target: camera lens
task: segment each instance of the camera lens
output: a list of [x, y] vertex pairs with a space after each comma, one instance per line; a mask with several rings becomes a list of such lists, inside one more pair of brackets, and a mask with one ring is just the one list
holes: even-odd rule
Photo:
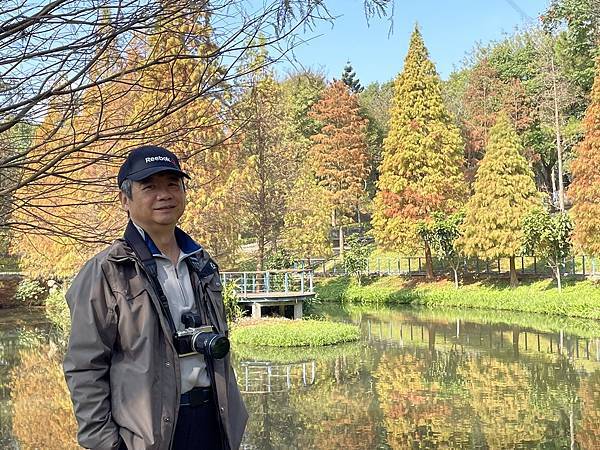
[[230, 345], [228, 338], [222, 334], [214, 333], [205, 333], [197, 332], [192, 339], [192, 345], [195, 351], [203, 354], [208, 357], [219, 359], [223, 358], [229, 353]]

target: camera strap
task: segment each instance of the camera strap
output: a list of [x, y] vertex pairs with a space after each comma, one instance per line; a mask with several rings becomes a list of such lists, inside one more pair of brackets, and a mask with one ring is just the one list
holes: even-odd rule
[[219, 324], [212, 304], [209, 300], [208, 294], [206, 290], [206, 283], [203, 279], [215, 273], [218, 277], [218, 267], [211, 258], [203, 267], [195, 254], [186, 259], [186, 260], [190, 274], [195, 274], [198, 279], [198, 283], [202, 290], [202, 299], [195, 298], [197, 310], [202, 316], [203, 320], [206, 320], [205, 323], [211, 323], [214, 328], [220, 330]]
[[167, 298], [158, 280], [158, 276], [157, 265], [144, 240], [132, 221], [130, 220], [127, 225], [124, 236], [125, 240], [133, 250], [142, 264], [148, 276], [152, 286], [159, 298], [160, 305], [163, 313], [167, 320], [172, 333], [176, 333], [176, 328], [170, 311]]

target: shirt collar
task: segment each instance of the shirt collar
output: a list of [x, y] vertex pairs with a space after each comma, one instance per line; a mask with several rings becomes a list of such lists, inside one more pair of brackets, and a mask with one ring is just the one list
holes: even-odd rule
[[[201, 245], [195, 242], [189, 235], [176, 226], [175, 231], [175, 235], [176, 241], [182, 253], [179, 258], [186, 257], [198, 253], [203, 250]], [[145, 232], [142, 228], [132, 221], [132, 222], [143, 238], [149, 250], [153, 256], [164, 256], [155, 244], [148, 233]]]

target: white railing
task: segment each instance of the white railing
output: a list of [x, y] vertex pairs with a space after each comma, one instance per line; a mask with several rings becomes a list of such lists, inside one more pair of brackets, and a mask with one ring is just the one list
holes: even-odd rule
[[290, 269], [288, 270], [276, 270], [245, 272], [222, 272], [221, 277], [223, 284], [227, 284], [234, 283], [236, 294], [243, 295], [253, 293], [284, 293], [313, 294], [313, 271], [309, 269], [302, 269], [298, 270]]

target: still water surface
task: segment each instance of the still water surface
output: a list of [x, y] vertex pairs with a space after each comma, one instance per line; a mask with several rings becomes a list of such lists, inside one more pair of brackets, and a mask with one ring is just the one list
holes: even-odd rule
[[[315, 350], [280, 350], [237, 348], [234, 361], [237, 374], [251, 417], [243, 444], [245, 449], [310, 449], [499, 448], [600, 449], [600, 322], [474, 311], [398, 309], [371, 311], [359, 308], [344, 309], [332, 307], [320, 312], [327, 317], [359, 324], [364, 334], [360, 343]], [[61, 348], [40, 315], [0, 311], [0, 448], [74, 449], [74, 424], [60, 366]]]

